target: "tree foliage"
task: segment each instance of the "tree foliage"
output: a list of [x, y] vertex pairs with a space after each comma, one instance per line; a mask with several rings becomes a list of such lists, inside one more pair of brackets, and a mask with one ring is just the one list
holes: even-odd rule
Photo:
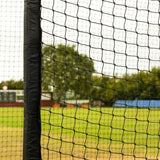
[[42, 90], [50, 90], [53, 86], [54, 94], [59, 102], [67, 91], [73, 92], [73, 98], [84, 99], [88, 98], [93, 101], [99, 101], [103, 102], [107, 106], [111, 106], [116, 100], [120, 99], [124, 100], [145, 99], [157, 99], [160, 95], [160, 67], [156, 68], [155, 66], [150, 72], [141, 71], [137, 73], [131, 74], [126, 74], [120, 77], [111, 77], [103, 75], [101, 76], [93, 75], [94, 69], [94, 62], [85, 55], [80, 54], [76, 51], [75, 46], [65, 46], [61, 44], [57, 46], [47, 46], [43, 48], [43, 58], [42, 65], [44, 69], [42, 69], [42, 83], [43, 81]]
[[92, 92], [91, 97], [92, 101], [96, 100], [97, 101], [101, 101], [106, 105], [110, 106], [113, 102], [114, 94], [115, 93], [113, 89], [114, 83], [114, 79], [106, 76], [93, 76], [92, 79]]
[[[45, 69], [42, 69], [42, 89], [45, 91], [51, 91], [53, 86], [54, 97], [55, 96], [59, 102], [64, 97], [65, 93], [69, 92], [73, 92], [72, 99], [89, 99], [92, 101], [99, 101], [103, 102], [107, 106], [112, 106], [116, 100], [128, 100], [141, 99], [145, 100], [146, 99], [150, 100], [159, 99], [160, 95], [160, 67], [154, 67], [150, 72], [146, 71], [141, 71], [137, 73], [131, 74], [127, 74], [120, 77], [111, 77], [103, 75], [101, 76], [93, 75], [94, 70], [94, 66], [93, 61], [88, 58], [87, 56], [80, 54], [76, 51], [74, 46], [70, 46], [58, 45], [57, 47], [49, 46], [43, 48], [43, 56], [42, 67]], [[3, 82], [7, 83], [9, 89], [23, 89], [23, 80], [15, 81], [17, 80], [10, 80], [6, 81], [2, 81], [0, 84], [0, 88], [2, 88]]]
[[[121, 75], [121, 77], [116, 77], [118, 76], [111, 77], [103, 75], [99, 75], [93, 74], [95, 72], [93, 60], [89, 58], [85, 55], [79, 53], [75, 48], [75, 46], [66, 46], [61, 44], [57, 46], [48, 45], [50, 46], [45, 46], [42, 50], [43, 55], [42, 62], [42, 91], [53, 91], [54, 99], [55, 97], [59, 103], [63, 97], [64, 98], [68, 92], [72, 93], [71, 99], [89, 99], [92, 101], [99, 101], [103, 102], [107, 106], [111, 106], [117, 100], [125, 100], [144, 99], [142, 100], [149, 99], [159, 99], [160, 95], [160, 67], [155, 67], [150, 70], [152, 71], [139, 71], [138, 73]], [[15, 81], [17, 80], [9, 80], [4, 82], [6, 82], [8, 86], [8, 89], [23, 89], [23, 80]], [[4, 81], [0, 82], [0, 88], [2, 88]]]
[[23, 80], [17, 80], [19, 81], [13, 80], [9, 80], [7, 81], [3, 81], [0, 83], [0, 87], [2, 90], [2, 85], [5, 83], [3, 82], [7, 83], [8, 87], [8, 89], [19, 90], [23, 90]]
[[65, 93], [69, 91], [75, 93], [73, 94], [79, 98], [88, 98], [89, 93], [91, 89], [90, 81], [91, 81], [92, 74], [94, 71], [94, 66], [93, 61], [86, 56], [87, 55], [79, 54], [78, 52], [75, 48], [75, 46], [66, 46], [61, 44], [57, 46], [45, 46], [42, 51], [43, 55], [42, 66], [42, 89], [45, 90], [51, 90], [51, 88], [53, 88], [54, 96], [56, 96], [58, 102], [61, 100]]
[[[107, 106], [112, 106], [116, 100], [132, 100], [137, 99], [150, 100], [150, 99], [154, 100], [159, 99], [160, 95], [160, 67], [155, 67], [150, 70], [152, 71], [141, 71], [137, 73], [131, 74], [126, 74], [120, 77], [111, 77], [103, 75], [101, 76], [93, 74], [95, 70], [93, 61], [85, 55], [80, 54], [76, 51], [75, 46], [66, 46], [62, 45], [54, 46], [51, 45], [43, 48], [42, 71], [42, 91], [53, 91], [55, 97], [59, 103], [66, 93], [71, 92], [72, 94], [72, 99], [89, 99], [92, 101], [99, 101], [103, 102]], [[15, 81], [17, 80], [10, 80], [6, 81], [2, 81], [0, 84], [1, 89], [4, 82], [8, 84], [8, 89], [23, 89], [23, 80]]]
[[121, 77], [116, 77], [112, 78], [103, 76], [102, 77], [98, 76], [94, 76], [92, 79], [93, 84], [92, 91], [92, 99], [95, 100], [100, 100], [106, 104], [104, 105], [110, 106], [117, 100], [125, 100], [144, 99], [142, 100], [148, 99], [150, 100], [159, 99], [160, 95], [160, 67], [154, 67], [150, 72], [140, 71], [139, 73], [135, 74], [130, 74], [124, 75]]

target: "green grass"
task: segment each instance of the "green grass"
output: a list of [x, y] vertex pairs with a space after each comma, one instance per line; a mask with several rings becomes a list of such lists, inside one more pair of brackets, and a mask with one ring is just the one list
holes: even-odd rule
[[0, 126], [3, 127], [1, 126], [6, 127], [14, 127], [23, 128], [23, 108], [18, 108], [14, 107], [10, 108], [4, 107], [6, 108], [0, 108]]
[[[128, 157], [128, 160], [132, 159], [133, 155], [137, 157], [152, 159], [160, 158], [159, 153], [158, 147], [160, 147], [159, 137], [160, 123], [160, 110], [156, 109], [152, 109], [120, 108], [91, 108], [90, 110], [86, 109], [78, 108], [71, 109], [63, 108], [65, 109], [59, 108], [61, 109], [52, 108], [51, 110], [48, 108], [44, 108], [41, 110], [42, 130], [42, 136], [41, 141], [42, 147], [49, 149], [49, 153], [47, 149], [42, 149], [42, 155], [43, 159], [64, 159], [72, 159], [67, 154], [71, 155], [72, 154], [77, 157], [85, 157], [89, 159], [96, 159], [96, 158], [100, 160], [105, 159], [122, 159], [122, 152], [124, 155], [124, 159]], [[22, 147], [23, 133], [23, 108], [0, 108], [0, 127], [1, 129], [0, 134], [2, 135], [0, 139], [0, 150], [4, 155], [4, 150], [9, 150], [8, 154], [11, 154], [13, 150], [15, 156], [17, 156], [15, 150], [17, 146]], [[18, 155], [21, 155], [19, 148], [17, 151]], [[63, 153], [61, 158], [59, 153], [59, 150]], [[6, 142], [3, 140], [7, 138], [11, 138]], [[52, 150], [57, 151], [57, 153], [50, 151]], [[8, 157], [7, 152], [4, 157]], [[97, 148], [99, 150], [97, 153]], [[19, 135], [19, 138], [16, 136]]]

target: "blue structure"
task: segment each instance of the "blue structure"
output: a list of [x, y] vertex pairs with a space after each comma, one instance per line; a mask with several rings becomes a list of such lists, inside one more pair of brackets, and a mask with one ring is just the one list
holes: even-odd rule
[[146, 108], [150, 107], [152, 108], [156, 108], [160, 107], [160, 100], [117, 100], [113, 105], [113, 106], [118, 107], [139, 107]]

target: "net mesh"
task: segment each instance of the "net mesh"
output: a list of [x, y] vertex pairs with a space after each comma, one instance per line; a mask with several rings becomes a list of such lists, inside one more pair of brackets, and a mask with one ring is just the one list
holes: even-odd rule
[[41, 107], [41, 115], [42, 133], [41, 137], [42, 155], [43, 159], [89, 159], [108, 159], [113, 160], [118, 159], [159, 159], [160, 137], [159, 109], [160, 105], [160, 42], [159, 36], [160, 34], [159, 26], [160, 22], [160, 2], [157, 0], [120, 0], [122, 1], [114, 0], [78, 0], [74, 1], [68, 0], [56, 0], [52, 1], [46, 0], [41, 0], [42, 53], [42, 91], [53, 92], [53, 100], [50, 107]]
[[[23, 0], [1, 0], [0, 3], [0, 159], [3, 160], [9, 159], [11, 160], [18, 159], [22, 158], [23, 134], [23, 128], [22, 130], [23, 122], [23, 111], [22, 104], [19, 108], [20, 102], [18, 102], [24, 99], [17, 99], [20, 91], [20, 97], [23, 90], [23, 7]], [[8, 87], [8, 91], [7, 89], [6, 85]]]

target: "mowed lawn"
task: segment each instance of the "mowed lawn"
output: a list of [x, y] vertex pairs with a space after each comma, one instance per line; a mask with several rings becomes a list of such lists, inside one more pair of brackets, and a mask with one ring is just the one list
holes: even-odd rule
[[[148, 109], [126, 108], [92, 108], [88, 109], [76, 108], [72, 109], [62, 108], [42, 108], [41, 112], [42, 130], [41, 147], [42, 145], [42, 156], [43, 160], [62, 159], [72, 160], [89, 159], [93, 160], [97, 159], [102, 160], [117, 160], [121, 159], [126, 160], [139, 159], [159, 159], [160, 155], [159, 151], [160, 145], [160, 109]], [[23, 141], [23, 108], [0, 108], [0, 159], [5, 160], [22, 159]]]

